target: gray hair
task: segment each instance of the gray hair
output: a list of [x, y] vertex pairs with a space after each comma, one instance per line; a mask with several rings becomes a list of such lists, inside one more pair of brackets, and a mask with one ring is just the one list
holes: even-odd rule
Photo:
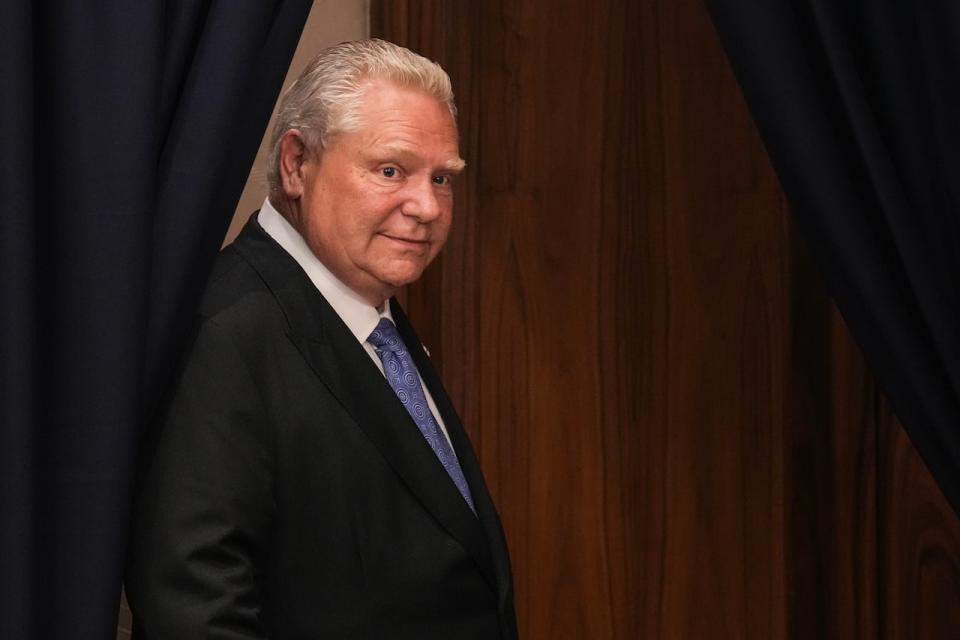
[[308, 150], [315, 153], [327, 148], [337, 134], [357, 130], [361, 124], [358, 115], [363, 97], [372, 80], [388, 80], [400, 86], [421, 90], [445, 105], [456, 122], [456, 108], [449, 76], [439, 65], [405, 48], [380, 39], [369, 39], [343, 43], [327, 48], [314, 58], [281, 98], [270, 139], [267, 180], [271, 194], [280, 187], [279, 166], [279, 148], [282, 137], [288, 130], [297, 129], [302, 133]]

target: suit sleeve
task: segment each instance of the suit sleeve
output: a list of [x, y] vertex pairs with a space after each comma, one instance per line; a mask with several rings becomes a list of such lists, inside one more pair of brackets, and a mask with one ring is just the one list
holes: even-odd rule
[[138, 627], [149, 640], [188, 640], [203, 638], [230, 640], [265, 639], [259, 588], [275, 507], [273, 493], [274, 463], [272, 430], [267, 422], [259, 394], [243, 358], [225, 329], [208, 320], [201, 328], [167, 414], [135, 511], [126, 587], [128, 599]]

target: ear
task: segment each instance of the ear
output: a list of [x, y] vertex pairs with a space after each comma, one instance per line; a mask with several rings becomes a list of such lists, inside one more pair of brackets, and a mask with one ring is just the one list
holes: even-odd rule
[[295, 200], [303, 196], [306, 182], [305, 165], [309, 155], [302, 133], [296, 129], [291, 129], [285, 132], [280, 140], [278, 157], [279, 173], [282, 190], [288, 199]]

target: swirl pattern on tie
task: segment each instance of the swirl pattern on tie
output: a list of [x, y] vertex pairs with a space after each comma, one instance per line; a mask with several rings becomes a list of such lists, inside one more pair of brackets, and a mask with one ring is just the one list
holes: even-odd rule
[[428, 403], [413, 361], [394, 324], [386, 318], [382, 318], [368, 339], [383, 364], [386, 379], [402, 404], [453, 481], [455, 485], [471, 509], [475, 512], [472, 496], [457, 458], [429, 408]]

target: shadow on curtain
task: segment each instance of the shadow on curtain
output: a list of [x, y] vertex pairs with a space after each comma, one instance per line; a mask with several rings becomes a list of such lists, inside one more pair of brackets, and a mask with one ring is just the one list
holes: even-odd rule
[[0, 75], [4, 82], [0, 105], [0, 266], [0, 638], [114, 638], [128, 515], [139, 436], [172, 369], [195, 304], [235, 206], [311, 4], [309, 0], [230, 2], [143, 1], [134, 3], [44, 3], [10, 0], [0, 7]]

